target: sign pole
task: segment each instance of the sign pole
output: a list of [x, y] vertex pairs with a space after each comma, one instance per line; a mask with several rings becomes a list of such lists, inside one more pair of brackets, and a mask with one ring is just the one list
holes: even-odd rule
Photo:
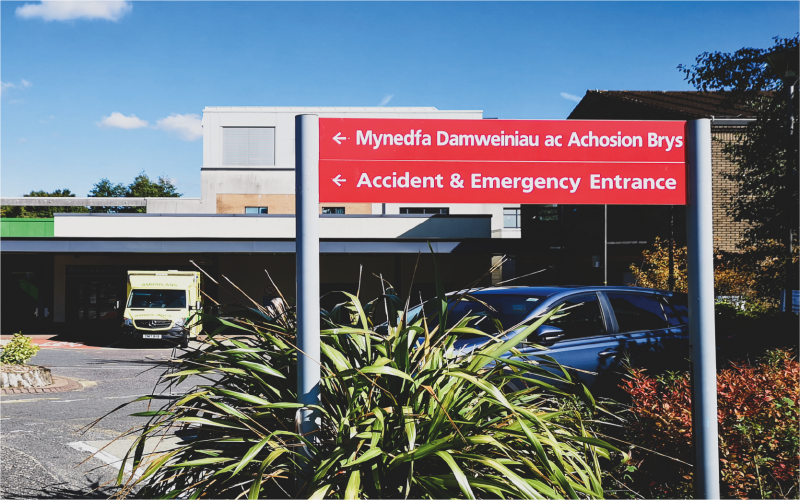
[[[295, 119], [295, 150], [296, 172], [295, 194], [296, 198], [296, 280], [297, 302], [297, 346], [300, 351], [297, 355], [297, 402], [304, 405], [318, 405], [320, 400], [320, 316], [319, 197], [319, 121], [318, 115], [297, 115]], [[314, 432], [318, 430], [319, 422], [318, 412], [307, 408], [298, 409], [297, 419], [298, 431], [313, 442], [317, 439]]]
[[720, 497], [719, 445], [718, 438], [716, 360], [714, 303], [712, 188], [711, 149], [711, 136], [710, 119], [687, 121], [687, 216], [689, 329], [692, 371], [692, 424], [695, 453], [694, 466], [694, 484], [695, 498], [715, 499]]

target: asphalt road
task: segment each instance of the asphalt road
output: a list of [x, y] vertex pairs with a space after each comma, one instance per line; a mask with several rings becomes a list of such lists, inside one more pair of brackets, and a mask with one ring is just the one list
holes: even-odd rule
[[170, 348], [132, 349], [41, 349], [29, 364], [48, 366], [54, 375], [78, 379], [84, 387], [80, 390], [60, 393], [3, 395], [0, 401], [0, 498], [107, 498], [116, 491], [113, 483], [120, 464], [108, 465], [115, 457], [120, 459], [131, 440], [113, 443], [100, 457], [91, 458], [92, 452], [148, 420], [143, 417], [130, 417], [130, 413], [147, 410], [147, 402], [137, 402], [104, 418], [91, 429], [85, 427], [123, 403], [154, 391], [159, 376], [164, 370], [162, 363], [174, 352]]

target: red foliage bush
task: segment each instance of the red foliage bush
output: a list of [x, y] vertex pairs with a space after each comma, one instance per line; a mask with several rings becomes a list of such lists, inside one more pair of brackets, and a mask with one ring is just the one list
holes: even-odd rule
[[[718, 372], [718, 413], [720, 440], [720, 466], [724, 496], [744, 498], [798, 498], [798, 471], [800, 442], [798, 438], [800, 381], [800, 365], [789, 351], [779, 350], [767, 353], [756, 366], [740, 362]], [[688, 374], [671, 374], [659, 377], [648, 376], [641, 370], [632, 369], [622, 387], [632, 397], [631, 418], [626, 426], [628, 440], [641, 448], [633, 450], [625, 479], [629, 487], [647, 497], [658, 498], [690, 497], [692, 493], [691, 418], [691, 401]]]

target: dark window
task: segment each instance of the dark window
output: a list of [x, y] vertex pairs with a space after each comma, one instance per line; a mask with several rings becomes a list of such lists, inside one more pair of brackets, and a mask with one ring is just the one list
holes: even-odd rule
[[399, 213], [402, 214], [449, 214], [449, 207], [401, 207]]
[[621, 293], [607, 293], [608, 297], [615, 313], [620, 333], [624, 333], [645, 330], [654, 330], [667, 328], [668, 324], [658, 296], [652, 295], [641, 295]]
[[134, 308], [186, 308], [186, 292], [182, 290], [137, 289], [133, 289], [131, 293], [128, 306]]
[[668, 298], [664, 298], [668, 304], [664, 307], [670, 326], [678, 326], [684, 324], [688, 324], [688, 301], [686, 295], [677, 295]]
[[520, 208], [503, 208], [503, 216], [504, 228], [520, 228], [521, 217], [520, 216]]
[[561, 303], [561, 309], [545, 323], [563, 329], [566, 338], [577, 338], [601, 335], [606, 333], [599, 301], [596, 294], [587, 294], [569, 298]]
[[345, 207], [322, 207], [322, 214], [335, 214], [340, 215], [345, 214]]
[[248, 214], [268, 214], [268, 207], [245, 207], [245, 213]]

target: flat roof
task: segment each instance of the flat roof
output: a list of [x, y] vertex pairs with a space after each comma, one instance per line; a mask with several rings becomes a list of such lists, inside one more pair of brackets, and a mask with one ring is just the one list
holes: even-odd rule
[[[131, 238], [105, 239], [87, 238], [23, 238], [3, 239], [1, 253], [184, 253], [188, 254], [211, 253], [295, 253], [295, 239], [151, 239]], [[484, 238], [465, 240], [440, 240], [430, 241], [426, 239], [382, 240], [348, 239], [326, 239], [320, 241], [320, 254], [358, 253], [363, 254], [405, 254], [428, 253], [432, 250], [436, 253], [491, 253], [514, 254], [523, 248], [523, 242], [518, 239]]]
[[243, 112], [302, 113], [308, 112], [331, 113], [348, 113], [352, 112], [367, 113], [439, 112], [454, 113], [482, 113], [482, 110], [440, 110], [435, 107], [343, 107], [309, 106], [206, 106], [203, 110], [204, 113], [209, 112], [235, 112], [239, 113]]

